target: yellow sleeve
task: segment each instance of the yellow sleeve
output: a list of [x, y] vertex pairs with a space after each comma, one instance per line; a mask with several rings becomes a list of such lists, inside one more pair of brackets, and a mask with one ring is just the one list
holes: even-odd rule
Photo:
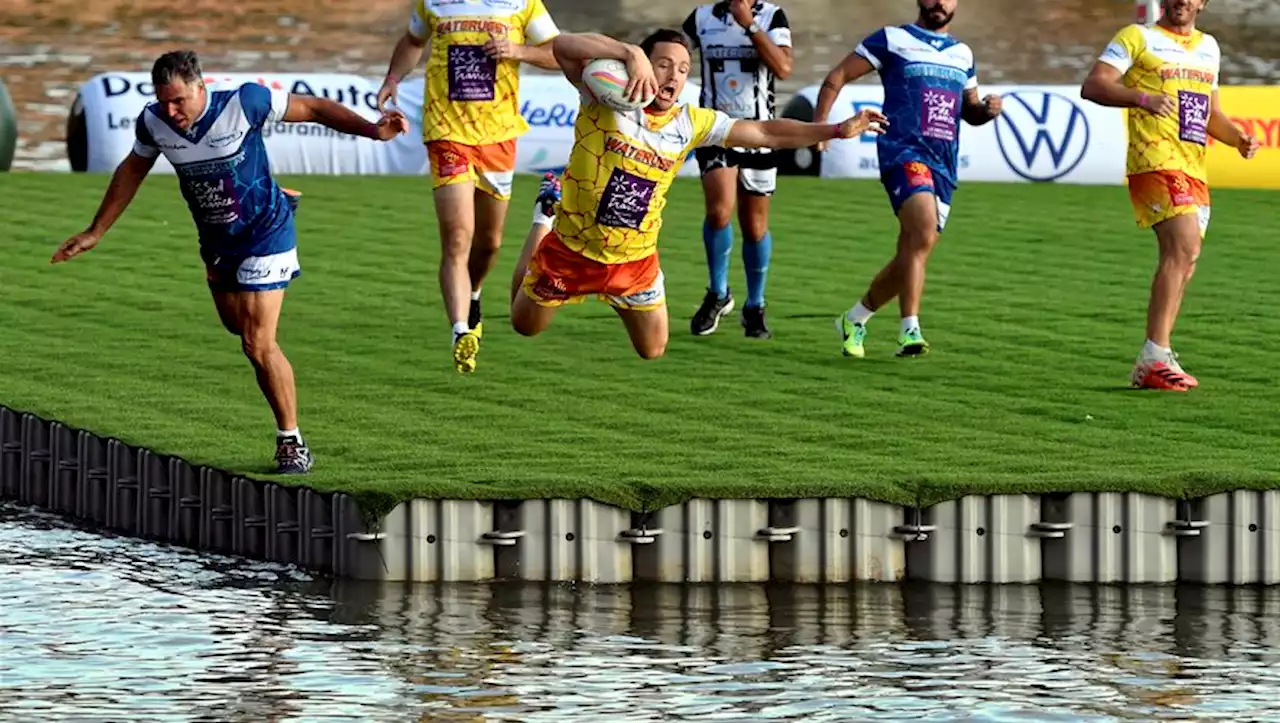
[[550, 41], [560, 34], [559, 29], [546, 8], [543, 0], [528, 0], [522, 19], [526, 41], [530, 45], [541, 45]]
[[1146, 41], [1139, 25], [1130, 25], [1118, 32], [1104, 50], [1098, 60], [1118, 69], [1122, 74], [1126, 73], [1145, 49]]
[[730, 132], [735, 120], [721, 111], [691, 106], [686, 106], [691, 118], [694, 131], [689, 149], [708, 146], [725, 146]]
[[425, 8], [425, 0], [415, 0], [411, 14], [409, 24], [409, 33], [420, 40], [429, 38], [433, 33], [435, 25], [434, 15]]

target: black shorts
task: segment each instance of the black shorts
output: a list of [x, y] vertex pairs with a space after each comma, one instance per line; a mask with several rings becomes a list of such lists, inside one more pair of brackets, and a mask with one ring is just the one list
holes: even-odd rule
[[723, 168], [739, 168], [739, 186], [750, 195], [771, 196], [776, 189], [777, 169], [777, 161], [774, 153], [746, 153], [727, 148], [715, 147], [705, 147], [696, 149], [695, 153], [702, 175]]

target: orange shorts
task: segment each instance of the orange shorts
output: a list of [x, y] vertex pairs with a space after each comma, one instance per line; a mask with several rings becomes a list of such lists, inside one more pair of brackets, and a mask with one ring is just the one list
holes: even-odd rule
[[589, 295], [595, 295], [615, 308], [636, 311], [653, 311], [665, 306], [665, 289], [664, 278], [656, 253], [643, 259], [619, 264], [606, 264], [588, 258], [566, 246], [553, 231], [544, 237], [535, 251], [526, 270], [522, 285], [523, 292], [540, 306], [553, 307], [582, 302]]
[[1206, 234], [1210, 216], [1210, 199], [1208, 187], [1204, 182], [1177, 171], [1155, 171], [1128, 176], [1129, 193], [1138, 225], [1143, 228], [1150, 228], [1161, 222], [1183, 215], [1197, 214], [1202, 238]]
[[445, 140], [427, 142], [426, 146], [433, 177], [433, 189], [460, 183], [475, 183], [476, 187], [500, 200], [510, 200], [516, 159], [516, 139], [499, 143], [479, 146], [468, 145]]

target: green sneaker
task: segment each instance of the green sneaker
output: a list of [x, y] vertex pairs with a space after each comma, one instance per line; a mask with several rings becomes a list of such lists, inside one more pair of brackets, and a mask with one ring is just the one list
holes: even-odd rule
[[845, 356], [861, 358], [865, 356], [864, 342], [866, 334], [866, 327], [861, 324], [856, 324], [848, 319], [843, 313], [836, 321], [836, 327], [842, 336], [842, 354]]
[[923, 356], [929, 352], [929, 345], [924, 339], [919, 328], [913, 328], [902, 334], [899, 340], [900, 347], [896, 353], [897, 357], [910, 357]]

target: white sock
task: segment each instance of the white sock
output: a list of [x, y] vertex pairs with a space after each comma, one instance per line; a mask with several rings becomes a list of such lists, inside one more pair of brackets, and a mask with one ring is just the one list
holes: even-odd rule
[[454, 343], [462, 335], [470, 331], [470, 327], [466, 321], [454, 322], [452, 329], [453, 339]]
[[535, 204], [533, 216], [533, 225], [542, 225], [548, 227], [552, 227], [554, 224], [554, 216], [548, 215], [543, 212], [541, 204]]
[[277, 438], [294, 437], [298, 438], [300, 440], [302, 439], [299, 428], [295, 428], [290, 430], [277, 430]]
[[1166, 347], [1162, 347], [1147, 339], [1140, 354], [1143, 361], [1163, 361], [1168, 359], [1171, 355], [1171, 349]]
[[919, 329], [919, 321], [918, 316], [908, 316], [901, 319], [901, 329], [904, 334], [914, 329]]
[[860, 300], [846, 314], [846, 318], [855, 324], [865, 326], [866, 322], [873, 316], [875, 312], [865, 307]]
[[481, 296], [481, 289], [477, 289], [472, 292], [470, 297], [472, 301], [476, 301], [480, 300]]

